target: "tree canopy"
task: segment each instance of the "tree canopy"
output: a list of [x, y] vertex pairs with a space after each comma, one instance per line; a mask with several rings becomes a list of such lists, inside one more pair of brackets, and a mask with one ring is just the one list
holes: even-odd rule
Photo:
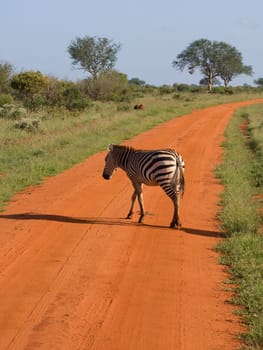
[[224, 85], [227, 86], [232, 79], [238, 75], [243, 74], [252, 75], [252, 67], [243, 65], [241, 53], [234, 47], [224, 42], [212, 41], [205, 39], [201, 39], [193, 42], [183, 51], [177, 55], [177, 59], [172, 62], [173, 67], [182, 71], [187, 68], [190, 74], [193, 74], [196, 68], [198, 68], [203, 76], [203, 78], [207, 78], [208, 90], [211, 91], [216, 77], [220, 77], [224, 81]]
[[105, 37], [101, 38], [86, 36], [82, 38], [78, 37], [70, 43], [68, 47], [68, 51], [73, 61], [73, 66], [78, 66], [82, 69], [91, 74], [92, 78], [96, 80], [100, 73], [105, 72], [112, 70], [116, 62], [117, 58], [117, 54], [121, 47], [120, 44], [116, 44], [111, 41]]
[[133, 78], [128, 81], [130, 85], [131, 84], [139, 86], [144, 86], [146, 84], [145, 81], [142, 80], [136, 77], [134, 78]]
[[263, 78], [259, 78], [256, 80], [254, 80], [254, 83], [259, 86], [262, 87], [263, 87]]

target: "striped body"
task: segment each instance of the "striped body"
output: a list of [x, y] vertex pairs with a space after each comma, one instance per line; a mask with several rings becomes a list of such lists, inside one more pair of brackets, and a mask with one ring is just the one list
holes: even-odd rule
[[139, 222], [142, 222], [145, 213], [142, 194], [142, 184], [153, 186], [160, 186], [171, 199], [174, 204], [174, 215], [170, 227], [180, 227], [179, 212], [179, 205], [180, 193], [183, 193], [184, 189], [184, 163], [183, 159], [179, 153], [172, 149], [154, 150], [137, 150], [131, 147], [116, 145], [109, 145], [109, 151], [105, 159], [105, 167], [103, 173], [103, 177], [106, 179], [110, 179], [114, 170], [119, 167], [124, 170], [134, 186], [134, 192], [132, 196], [132, 203], [127, 218], [131, 217], [133, 212], [134, 202], [137, 196], [141, 211]]

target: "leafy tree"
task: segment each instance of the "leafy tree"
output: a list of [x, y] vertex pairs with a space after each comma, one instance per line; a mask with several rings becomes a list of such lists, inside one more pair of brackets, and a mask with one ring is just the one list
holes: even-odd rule
[[243, 65], [242, 60], [242, 56], [240, 52], [236, 50], [236, 48], [227, 44], [221, 41], [220, 45], [223, 57], [222, 61], [219, 68], [219, 77], [223, 80], [225, 88], [226, 87], [227, 87], [232, 79], [241, 74], [252, 75], [252, 67]]
[[0, 62], [0, 93], [5, 93], [9, 92], [10, 86], [10, 80], [14, 70], [12, 65], [10, 63], [6, 62]]
[[73, 61], [73, 66], [78, 66], [85, 71], [91, 74], [92, 78], [96, 80], [100, 73], [105, 72], [112, 70], [117, 59], [117, 54], [121, 47], [119, 44], [115, 44], [110, 40], [106, 38], [100, 38], [94, 37], [86, 36], [83, 38], [78, 37], [72, 41], [68, 47], [68, 51]]
[[256, 80], [254, 80], [254, 83], [260, 87], [263, 87], [263, 78], [259, 78]]
[[146, 82], [138, 78], [133, 78], [128, 81], [130, 85], [131, 84], [139, 86], [145, 86], [146, 83], [144, 83]]
[[173, 67], [182, 71], [186, 67], [191, 75], [192, 75], [197, 67], [203, 76], [207, 80], [208, 89], [211, 93], [216, 76], [222, 78], [226, 86], [235, 77], [240, 74], [252, 74], [252, 68], [249, 66], [244, 66], [242, 62], [242, 57], [235, 47], [223, 42], [212, 41], [205, 39], [201, 39], [191, 43], [188, 47], [177, 56], [177, 60], [172, 62]]

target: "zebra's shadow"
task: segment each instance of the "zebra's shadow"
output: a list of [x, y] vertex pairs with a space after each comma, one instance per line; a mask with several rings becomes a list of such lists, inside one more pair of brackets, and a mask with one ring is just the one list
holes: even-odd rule
[[[117, 219], [102, 217], [77, 217], [69, 216], [54, 214], [38, 213], [30, 212], [23, 212], [25, 213], [7, 214], [0, 214], [0, 219], [6, 219], [22, 221], [31, 220], [62, 222], [66, 223], [81, 224], [88, 224], [114, 226], [135, 226], [139, 228], [145, 227], [150, 228], [156, 230], [164, 229], [170, 232], [176, 232], [177, 230], [169, 228], [168, 226], [148, 224], [146, 223], [140, 223], [122, 218], [115, 218]], [[196, 228], [192, 228], [182, 227], [180, 231], [184, 232], [188, 234], [220, 238], [224, 237], [224, 233], [217, 231], [210, 231]]]

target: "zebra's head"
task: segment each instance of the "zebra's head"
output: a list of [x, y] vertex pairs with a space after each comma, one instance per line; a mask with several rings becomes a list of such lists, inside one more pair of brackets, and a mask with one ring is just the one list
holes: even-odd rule
[[109, 180], [110, 180], [114, 171], [117, 167], [117, 163], [113, 153], [114, 145], [113, 146], [112, 144], [108, 146], [108, 152], [105, 158], [105, 164], [102, 176], [103, 176], [104, 179]]

